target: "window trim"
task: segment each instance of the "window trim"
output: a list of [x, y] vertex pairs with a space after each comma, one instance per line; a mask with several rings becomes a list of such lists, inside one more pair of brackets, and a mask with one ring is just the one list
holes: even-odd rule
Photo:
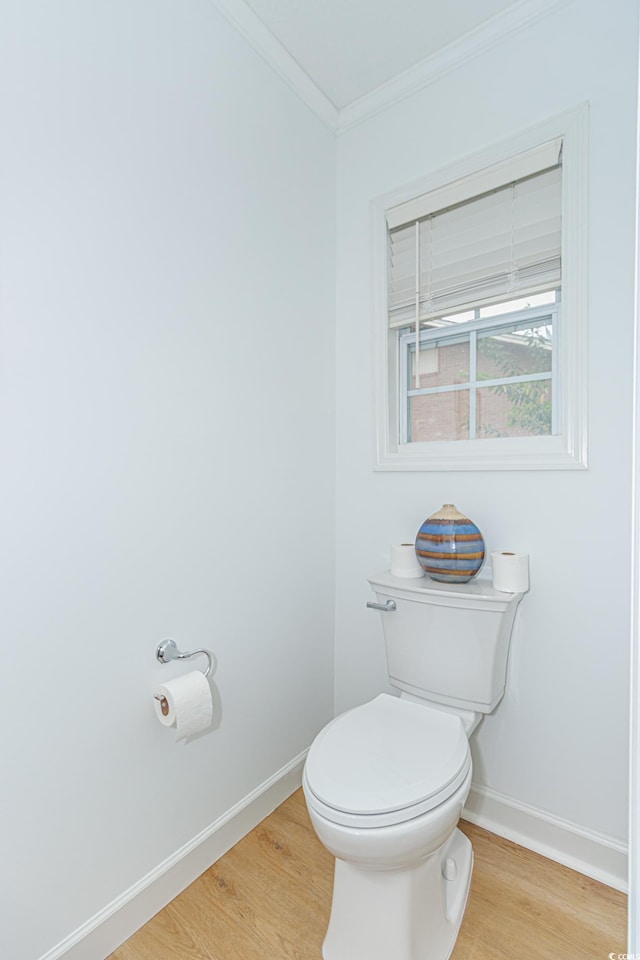
[[[373, 257], [374, 332], [375, 470], [387, 471], [565, 469], [585, 469], [587, 465], [587, 358], [588, 104], [584, 104], [486, 149], [371, 202]], [[562, 326], [558, 334], [560, 394], [559, 405], [562, 415], [562, 432], [552, 436], [401, 443], [399, 433], [399, 386], [401, 359], [397, 331], [389, 330], [387, 314], [387, 234], [385, 211], [492, 165], [503, 162], [544, 142], [559, 137], [563, 140]]]

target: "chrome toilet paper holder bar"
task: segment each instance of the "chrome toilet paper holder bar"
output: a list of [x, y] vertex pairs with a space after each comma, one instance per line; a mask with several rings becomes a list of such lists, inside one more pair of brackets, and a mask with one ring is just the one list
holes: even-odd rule
[[188, 652], [181, 652], [173, 639], [165, 639], [158, 647], [156, 653], [157, 660], [163, 663], [168, 663], [174, 660], [189, 659], [201, 654], [207, 657], [208, 663], [207, 669], [204, 672], [204, 676], [208, 678], [213, 666], [213, 659], [211, 653], [204, 649], [200, 649]]

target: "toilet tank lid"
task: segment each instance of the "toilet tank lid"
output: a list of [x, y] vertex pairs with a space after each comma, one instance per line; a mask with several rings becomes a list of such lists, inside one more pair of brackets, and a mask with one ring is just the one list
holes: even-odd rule
[[512, 604], [516, 605], [522, 599], [523, 593], [507, 593], [495, 590], [491, 580], [485, 576], [479, 576], [468, 582], [461, 584], [454, 584], [436, 581], [427, 577], [412, 579], [395, 577], [388, 570], [368, 577], [368, 581], [375, 592], [388, 596], [409, 599], [433, 604], [475, 608], [503, 612]]
[[450, 784], [457, 787], [462, 774], [466, 775], [470, 762], [469, 744], [461, 719], [454, 715], [382, 693], [373, 700], [340, 716], [328, 724], [313, 743], [306, 760], [306, 779], [312, 791], [322, 802], [335, 809], [354, 814], [373, 815], [406, 808], [442, 794]]

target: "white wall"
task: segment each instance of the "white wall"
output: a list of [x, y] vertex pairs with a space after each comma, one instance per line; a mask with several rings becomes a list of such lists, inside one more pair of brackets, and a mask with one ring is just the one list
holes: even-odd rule
[[[0, 601], [2, 738], [0, 808], [2, 955], [13, 960], [36, 960], [303, 751], [333, 711], [333, 604], [335, 139], [205, 0], [19, 0], [2, 3], [0, 15]], [[217, 654], [218, 729], [185, 746], [155, 720], [151, 697], [156, 684], [185, 669], [156, 663], [155, 648], [168, 635], [184, 648], [205, 645]]]
[[[480, 525], [490, 550], [510, 548], [531, 553], [531, 591], [522, 603], [512, 651], [508, 693], [495, 715], [484, 720], [474, 745], [475, 782], [587, 830], [620, 840], [626, 833], [629, 629], [630, 455], [632, 367], [635, 116], [637, 38], [636, 5], [619, 0], [606, 5], [590, 0], [568, 5], [341, 136], [339, 146], [338, 207], [336, 692], [338, 711], [369, 698], [387, 685], [379, 617], [364, 607], [370, 595], [366, 575], [389, 565], [389, 544], [413, 538], [422, 520], [445, 502], [453, 502]], [[371, 345], [370, 200], [585, 101], [590, 101], [590, 222], [589, 411], [589, 471], [582, 472], [377, 473], [372, 470], [371, 367], [366, 358]]]

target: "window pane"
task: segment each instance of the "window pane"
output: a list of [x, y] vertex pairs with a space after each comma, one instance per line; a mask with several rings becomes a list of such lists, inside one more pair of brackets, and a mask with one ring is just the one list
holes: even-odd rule
[[434, 394], [422, 395], [409, 398], [409, 440], [413, 442], [425, 441], [469, 439], [469, 390], [462, 390]]
[[[421, 346], [419, 354], [420, 377], [419, 388], [427, 388], [465, 383], [469, 381], [469, 343], [467, 338], [466, 342], [457, 343], [447, 346]], [[409, 386], [410, 390], [416, 388], [415, 373], [415, 343], [410, 347], [411, 363], [411, 380]]]
[[460, 323], [472, 320], [476, 318], [476, 311], [472, 309], [460, 313], [443, 317], [442, 320], [448, 323]]
[[477, 439], [490, 438], [551, 435], [552, 428], [551, 379], [546, 379], [512, 384], [504, 384], [477, 389]]
[[490, 317], [527, 309], [543, 305], [551, 304], [556, 302], [556, 291], [552, 290], [541, 294], [532, 294], [526, 297], [495, 304], [481, 308], [479, 312], [480, 317]]
[[477, 380], [511, 377], [543, 372], [552, 372], [552, 330], [550, 322], [546, 324], [522, 329], [508, 329], [484, 335], [479, 334], [477, 344]]

